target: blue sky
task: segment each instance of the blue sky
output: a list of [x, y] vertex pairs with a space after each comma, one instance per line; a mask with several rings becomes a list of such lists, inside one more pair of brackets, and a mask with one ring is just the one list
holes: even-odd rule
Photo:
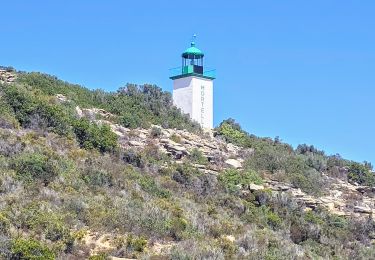
[[368, 0], [262, 1], [117, 1], [113, 0], [101, 1], [90, 0], [76, 1], [25, 1], [14, 0], [1, 2], [0, 49], [0, 64], [27, 71], [40, 71], [55, 75], [67, 81], [81, 84], [90, 88], [100, 88], [114, 90], [128, 82], [137, 83], [154, 83], [168, 91], [172, 91], [172, 83], [168, 77], [168, 69], [180, 65], [180, 53], [189, 46], [192, 33], [198, 34], [197, 46], [205, 52], [207, 65], [217, 69], [214, 94], [215, 125], [229, 117], [235, 118], [246, 130], [257, 135], [273, 137], [278, 136], [283, 140], [295, 146], [300, 143], [313, 144], [330, 154], [339, 153], [346, 158], [360, 161], [367, 160], [375, 163], [375, 124], [374, 120], [375, 76], [375, 1]]

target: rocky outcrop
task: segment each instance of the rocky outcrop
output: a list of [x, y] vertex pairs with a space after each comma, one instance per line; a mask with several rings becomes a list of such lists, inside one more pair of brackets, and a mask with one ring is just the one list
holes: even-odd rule
[[11, 70], [7, 69], [0, 68], [0, 83], [8, 83], [6, 84], [13, 83], [15, 81], [16, 77], [16, 73]]
[[[105, 119], [115, 116], [101, 109], [80, 109], [78, 106], [76, 109], [78, 116], [84, 116], [89, 118], [99, 124], [107, 124], [111, 126], [112, 131], [118, 135], [120, 144], [125, 148], [141, 150], [151, 143], [157, 147], [161, 152], [170, 156], [175, 163], [183, 163], [185, 157], [189, 157], [193, 149], [198, 149], [207, 160], [209, 164], [194, 164], [193, 166], [203, 173], [218, 176], [227, 168], [233, 168], [241, 170], [243, 166], [243, 157], [246, 152], [246, 156], [250, 155], [255, 151], [251, 149], [245, 151], [239, 147], [214, 137], [212, 133], [208, 135], [200, 135], [191, 133], [183, 130], [171, 129], [164, 129], [159, 126], [152, 126], [160, 129], [159, 133], [156, 137], [152, 133], [152, 129], [129, 129], [117, 124], [116, 125]], [[264, 185], [251, 184], [247, 187], [242, 187], [242, 195], [267, 189], [276, 194], [280, 193], [287, 194], [294, 200], [307, 210], [314, 210], [320, 207], [324, 208], [334, 214], [342, 216], [349, 216], [351, 215], [368, 217], [370, 214], [375, 220], [375, 201], [374, 188], [354, 185], [337, 178], [332, 178], [327, 176], [323, 176], [330, 187], [328, 193], [321, 197], [315, 197], [305, 193], [291, 184], [275, 180], [268, 179], [266, 175]]]

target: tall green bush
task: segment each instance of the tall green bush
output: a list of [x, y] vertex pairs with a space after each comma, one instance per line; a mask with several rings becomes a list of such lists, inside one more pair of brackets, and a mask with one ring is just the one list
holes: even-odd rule
[[88, 149], [96, 149], [102, 153], [107, 152], [112, 152], [117, 146], [117, 140], [118, 138], [116, 134], [112, 132], [111, 127], [105, 124], [99, 125], [93, 123], [86, 119], [79, 120], [75, 120], [73, 127], [74, 132], [81, 147]]

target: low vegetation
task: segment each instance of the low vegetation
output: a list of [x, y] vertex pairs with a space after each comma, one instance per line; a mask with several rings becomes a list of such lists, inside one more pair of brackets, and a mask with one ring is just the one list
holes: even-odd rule
[[246, 148], [254, 149], [254, 155], [249, 157], [246, 163], [249, 168], [260, 172], [272, 174], [278, 179], [292, 183], [296, 186], [309, 193], [315, 194], [319, 194], [324, 186], [324, 179], [321, 177], [323, 172], [329, 176], [335, 177], [339, 177], [338, 168], [345, 168], [348, 174], [344, 176], [348, 181], [357, 183], [362, 185], [373, 186], [375, 182], [375, 177], [372, 166], [369, 162], [360, 163], [349, 161], [342, 158], [338, 155], [328, 156], [322, 151], [320, 151], [313, 146], [305, 145], [307, 144], [300, 145], [295, 149], [289, 145], [282, 142], [277, 138], [273, 139], [269, 138], [260, 138], [249, 134], [241, 129], [240, 125], [231, 118], [222, 122], [217, 129], [217, 135], [223, 138], [227, 141]]
[[[106, 259], [110, 256], [129, 258], [148, 258], [158, 254], [170, 259], [373, 259], [375, 255], [373, 244], [375, 225], [373, 219], [346, 218], [331, 214], [322, 208], [307, 212], [290, 197], [265, 190], [243, 193], [250, 184], [262, 185], [264, 176], [269, 175], [294, 185], [311, 194], [324, 192], [323, 172], [329, 176], [342, 177], [340, 169], [347, 169], [345, 177], [350, 181], [366, 185], [375, 184], [371, 165], [347, 161], [338, 156], [328, 156], [311, 146], [302, 145], [295, 149], [277, 139], [259, 138], [245, 132], [232, 120], [224, 121], [217, 129], [217, 136], [242, 147], [246, 166], [243, 170], [228, 169], [218, 175], [204, 174], [196, 168], [196, 164], [209, 165], [208, 161], [199, 149], [190, 152], [183, 164], [177, 164], [172, 158], [160, 153], [151, 143], [140, 152], [122, 148], [117, 137], [105, 123], [100, 125], [78, 116], [74, 107], [90, 108], [95, 107], [105, 109], [114, 115], [111, 121], [127, 127], [149, 127], [153, 124], [186, 129], [200, 133], [199, 127], [171, 105], [171, 96], [155, 86], [141, 86], [129, 85], [115, 93], [91, 90], [64, 82], [53, 77], [37, 73], [20, 73], [16, 84], [0, 86], [0, 214], [0, 257], [7, 259]], [[84, 242], [88, 231], [112, 235], [112, 243], [109, 249], [93, 254]], [[151, 249], [155, 242], [172, 245], [156, 253]], [[155, 127], [150, 130], [154, 139], [161, 136], [161, 131]], [[55, 94], [63, 94], [67, 100], [62, 102], [55, 98]], [[181, 141], [177, 135], [172, 137], [176, 143]]]

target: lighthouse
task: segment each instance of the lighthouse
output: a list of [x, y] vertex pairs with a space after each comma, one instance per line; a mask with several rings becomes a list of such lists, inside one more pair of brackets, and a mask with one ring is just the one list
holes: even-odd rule
[[182, 58], [182, 66], [170, 70], [171, 74], [170, 79], [173, 79], [173, 102], [175, 106], [181, 109], [183, 113], [188, 114], [192, 120], [197, 122], [205, 129], [213, 129], [213, 81], [215, 78], [216, 71], [213, 69], [206, 69], [204, 65], [204, 53], [196, 47], [195, 40], [195, 36], [194, 36], [190, 47], [183, 52], [181, 56]]

